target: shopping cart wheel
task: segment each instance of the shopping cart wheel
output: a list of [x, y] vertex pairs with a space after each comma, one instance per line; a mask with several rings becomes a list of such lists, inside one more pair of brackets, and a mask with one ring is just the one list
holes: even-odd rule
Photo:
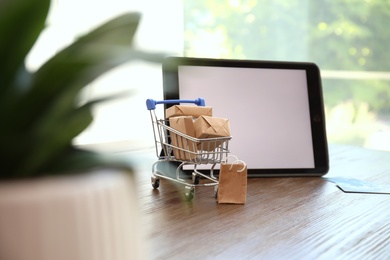
[[192, 174], [192, 178], [193, 184], [195, 184], [196, 185], [200, 183], [200, 176], [197, 174], [193, 172]]
[[191, 201], [194, 197], [195, 190], [194, 187], [186, 186], [185, 189], [185, 198], [187, 201]]
[[216, 199], [218, 196], [218, 185], [217, 185], [215, 186], [214, 187], [214, 195]]
[[160, 179], [156, 177], [152, 176], [151, 179], [151, 183], [154, 189], [157, 189], [159, 187], [160, 183]]

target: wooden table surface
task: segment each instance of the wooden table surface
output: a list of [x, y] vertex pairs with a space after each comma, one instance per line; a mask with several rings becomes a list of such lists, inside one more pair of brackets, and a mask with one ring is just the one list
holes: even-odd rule
[[[152, 151], [136, 174], [139, 196], [151, 259], [367, 259], [390, 259], [390, 195], [376, 194], [344, 193], [333, 183], [321, 177], [269, 178], [248, 178], [247, 201], [245, 205], [217, 204], [211, 187], [196, 188], [195, 198], [189, 203], [183, 199], [184, 186], [178, 186], [167, 180], [162, 179], [159, 189], [154, 190], [150, 184], [151, 164], [156, 158]], [[382, 184], [390, 185], [390, 152], [377, 151], [348, 146], [330, 145], [330, 171], [325, 177], [340, 177], [357, 179]]]

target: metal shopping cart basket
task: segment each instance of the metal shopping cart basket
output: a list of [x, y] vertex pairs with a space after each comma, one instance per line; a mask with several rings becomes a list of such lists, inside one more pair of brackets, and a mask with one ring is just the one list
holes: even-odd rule
[[[192, 200], [195, 193], [195, 187], [204, 186], [209, 186], [214, 187], [214, 195], [217, 196], [218, 184], [218, 180], [214, 175], [214, 170], [216, 166], [226, 159], [229, 153], [228, 146], [232, 136], [224, 137], [200, 139], [192, 137], [174, 129], [169, 126], [169, 120], [165, 119], [158, 119], [155, 109], [157, 104], [170, 104], [193, 103], [199, 106], [205, 106], [205, 101], [201, 98], [193, 100], [170, 100], [156, 101], [148, 98], [146, 102], [147, 108], [150, 112], [155, 142], [156, 155], [159, 159], [152, 165], [152, 172], [151, 181], [153, 188], [157, 189], [160, 184], [160, 177], [178, 183], [183, 184], [185, 188], [185, 199]], [[175, 174], [170, 176], [162, 171], [158, 166], [161, 163], [166, 163], [168, 162], [170, 166], [174, 165]], [[192, 178], [182, 178], [181, 173], [186, 165], [192, 172]], [[208, 165], [200, 170], [198, 168], [199, 165]], [[200, 177], [203, 177], [201, 184]], [[166, 169], [172, 169], [172, 166]]]

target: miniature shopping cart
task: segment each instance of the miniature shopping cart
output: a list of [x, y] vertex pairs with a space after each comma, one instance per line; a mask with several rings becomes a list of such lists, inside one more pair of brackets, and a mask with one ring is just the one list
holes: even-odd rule
[[[205, 106], [205, 101], [201, 98], [194, 100], [170, 100], [156, 101], [150, 98], [146, 102], [147, 108], [150, 112], [155, 142], [156, 153], [158, 160], [153, 164], [151, 181], [153, 188], [157, 189], [160, 184], [160, 177], [178, 183], [183, 184], [185, 188], [185, 198], [191, 201], [195, 193], [195, 187], [204, 186], [209, 186], [214, 187], [214, 195], [217, 196], [218, 186], [218, 180], [214, 175], [214, 170], [216, 166], [225, 160], [229, 153], [228, 146], [231, 136], [225, 137], [198, 139], [171, 128], [167, 119], [158, 119], [155, 109], [157, 104], [170, 104], [193, 103], [199, 106]], [[184, 167], [189, 168], [192, 173], [192, 178], [182, 178]], [[176, 174], [170, 174], [160, 169], [162, 168], [166, 171], [170, 171], [174, 170]], [[158, 167], [159, 165], [163, 164], [167, 165], [167, 162], [170, 167]], [[197, 168], [200, 165], [207, 165], [201, 169]], [[202, 176], [202, 182], [200, 181]]]

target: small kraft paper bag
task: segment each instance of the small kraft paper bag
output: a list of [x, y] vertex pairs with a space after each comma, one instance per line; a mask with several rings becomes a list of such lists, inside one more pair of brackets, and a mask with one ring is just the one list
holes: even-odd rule
[[247, 188], [247, 165], [242, 161], [238, 160], [233, 163], [221, 163], [219, 177], [218, 192], [217, 197], [218, 203], [243, 204], [245, 204], [246, 200]]

